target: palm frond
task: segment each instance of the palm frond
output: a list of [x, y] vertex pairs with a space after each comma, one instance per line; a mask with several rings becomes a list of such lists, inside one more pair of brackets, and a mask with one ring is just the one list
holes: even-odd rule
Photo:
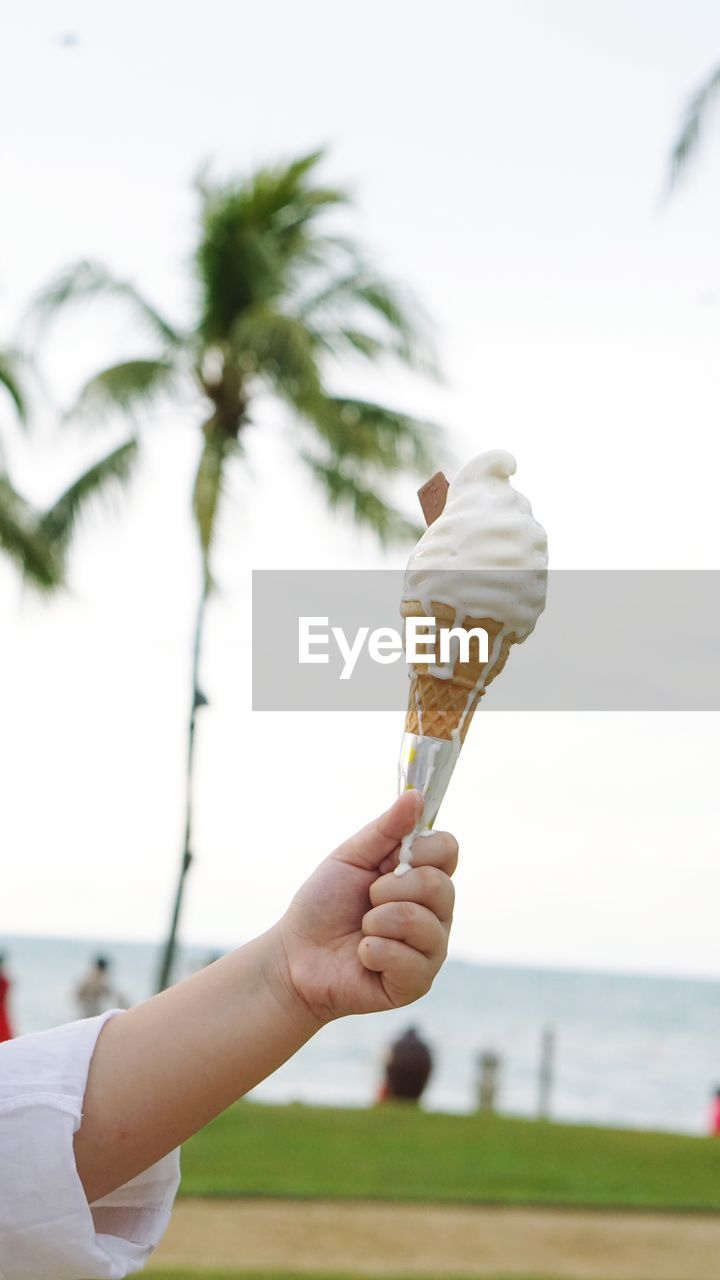
[[192, 501], [193, 511], [198, 532], [206, 580], [211, 583], [210, 563], [220, 505], [223, 496], [226, 462], [239, 453], [238, 441], [213, 428], [212, 422], [205, 426], [205, 437], [194, 484]]
[[76, 479], [41, 517], [39, 523], [39, 532], [58, 552], [64, 555], [71, 540], [79, 520], [89, 507], [98, 500], [107, 498], [109, 492], [124, 485], [128, 480], [138, 454], [138, 443], [134, 440], [129, 440], [95, 463]]
[[669, 188], [674, 187], [696, 153], [701, 137], [703, 127], [716, 98], [720, 92], [720, 67], [716, 67], [689, 100], [680, 132], [672, 149], [670, 161]]
[[348, 198], [346, 192], [339, 188], [310, 185], [308, 180], [324, 157], [324, 149], [318, 149], [287, 163], [257, 170], [247, 188], [248, 206], [263, 223], [274, 216], [286, 232], [313, 217], [322, 208], [345, 204]]
[[287, 232], [293, 227], [314, 217], [320, 208], [348, 203], [347, 193], [340, 188], [312, 185], [309, 180], [326, 153], [319, 149], [285, 163], [260, 167], [244, 180], [213, 184], [205, 180], [198, 185], [207, 207], [215, 212], [231, 204], [236, 218], [242, 213], [242, 223], [277, 232]]
[[39, 529], [35, 511], [13, 486], [7, 473], [0, 471], [0, 547], [15, 564], [26, 581], [41, 591], [48, 592], [62, 584], [62, 566], [52, 545]]
[[340, 357], [343, 353], [358, 354], [370, 361], [376, 361], [389, 354], [387, 342], [377, 336], [356, 328], [343, 326], [334, 326], [327, 331], [308, 323], [307, 327], [312, 336], [313, 343], [325, 353], [336, 358]]
[[314, 152], [284, 166], [260, 169], [241, 183], [202, 185], [202, 234], [195, 261], [201, 289], [201, 336], [205, 342], [217, 345], [227, 343], [247, 312], [262, 314], [264, 308], [294, 319], [305, 327], [314, 347], [341, 357], [351, 351], [373, 361], [389, 355], [412, 367], [436, 376], [438, 370], [428, 324], [416, 300], [364, 264], [354, 240], [328, 231], [317, 220], [329, 208], [350, 203], [344, 190], [315, 184], [315, 171], [323, 152]]
[[302, 406], [305, 421], [329, 446], [338, 459], [350, 458], [391, 473], [408, 470], [420, 474], [435, 470], [446, 462], [442, 446], [440, 428], [430, 421], [422, 420], [376, 403], [356, 398], [323, 395]]
[[272, 185], [284, 191], [286, 196], [304, 185], [303, 181], [321, 162], [325, 157], [325, 149], [321, 147], [294, 159], [285, 165], [259, 171], [270, 176]]
[[275, 389], [294, 403], [320, 394], [320, 375], [317, 364], [314, 338], [310, 330], [300, 320], [269, 305], [259, 305], [249, 308], [240, 316], [233, 327], [231, 337], [231, 350], [233, 362], [245, 377], [252, 375], [266, 378]]
[[409, 309], [399, 291], [389, 284], [378, 279], [369, 279], [357, 282], [353, 291], [355, 297], [364, 303], [386, 321], [389, 326], [409, 345], [415, 340], [416, 326], [409, 313]]
[[68, 416], [73, 417], [77, 416], [102, 418], [114, 412], [130, 414], [135, 410], [147, 407], [164, 391], [172, 390], [177, 376], [177, 370], [173, 362], [163, 359], [134, 359], [113, 365], [95, 375], [83, 386]]
[[226, 341], [234, 324], [245, 308], [274, 301], [287, 294], [297, 269], [327, 258], [330, 243], [314, 229], [317, 219], [326, 209], [348, 202], [344, 191], [312, 184], [312, 176], [323, 153], [313, 152], [287, 164], [258, 170], [244, 180], [227, 183], [201, 182], [201, 238], [195, 260], [202, 296], [201, 334], [208, 342]]
[[31, 305], [30, 314], [42, 327], [70, 304], [86, 302], [103, 298], [120, 300], [128, 303], [136, 316], [167, 347], [178, 347], [182, 341], [181, 335], [141, 294], [132, 284], [113, 275], [101, 263], [85, 260], [72, 264], [38, 294]]
[[[328, 278], [301, 303], [300, 315], [319, 335], [328, 348], [340, 353], [348, 342], [373, 361], [383, 355], [392, 355], [411, 367], [433, 376], [438, 376], [438, 364], [430, 334], [430, 325], [418, 302], [407, 293], [357, 262], [351, 270]], [[367, 332], [367, 322], [377, 325], [377, 333]], [[360, 333], [361, 343], [352, 344], [352, 336]]]
[[8, 394], [14, 406], [17, 417], [20, 423], [25, 425], [27, 421], [27, 404], [25, 392], [22, 384], [21, 369], [22, 360], [18, 352], [8, 350], [0, 351], [0, 384]]
[[374, 532], [383, 546], [396, 541], [417, 540], [422, 531], [420, 526], [409, 519], [378, 492], [373, 484], [334, 459], [325, 460], [307, 451], [302, 451], [301, 457], [322, 490], [330, 508], [348, 513], [357, 525], [368, 528]]

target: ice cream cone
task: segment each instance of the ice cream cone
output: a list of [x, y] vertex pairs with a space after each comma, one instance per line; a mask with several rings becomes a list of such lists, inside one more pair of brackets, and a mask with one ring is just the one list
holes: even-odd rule
[[[401, 612], [405, 620], [409, 617], [434, 617], [436, 628], [435, 655], [426, 662], [412, 664], [410, 668], [410, 684], [405, 724], [405, 731], [412, 734], [463, 743], [477, 705], [487, 686], [503, 668], [516, 637], [503, 623], [491, 618], [457, 618], [454, 608], [441, 602], [431, 601], [431, 616], [419, 601], [402, 600]], [[480, 647], [476, 638], [470, 640], [468, 661], [461, 661], [459, 655], [446, 675], [441, 663], [439, 630], [460, 627], [467, 631], [481, 627], [488, 635], [488, 661], [480, 660]], [[431, 672], [439, 668], [443, 669], [442, 676]]]
[[[410, 688], [398, 769], [399, 790], [421, 790], [425, 806], [414, 830], [402, 839], [396, 874], [403, 875], [411, 866], [413, 840], [430, 832], [446, 792], [478, 702], [487, 687], [504, 666], [511, 646], [527, 639], [545, 605], [547, 554], [546, 534], [534, 518], [529, 502], [508, 483], [516, 468], [513, 457], [502, 451], [491, 451], [466, 464], [448, 487], [439, 473], [420, 491], [429, 525], [409, 559], [403, 583], [401, 609], [407, 634], [409, 618], [434, 619], [436, 644], [427, 659], [409, 664]], [[441, 632], [450, 629], [486, 632], [487, 648], [471, 636], [464, 661], [457, 636], [445, 654]], [[430, 645], [417, 645], [416, 651], [432, 649]]]

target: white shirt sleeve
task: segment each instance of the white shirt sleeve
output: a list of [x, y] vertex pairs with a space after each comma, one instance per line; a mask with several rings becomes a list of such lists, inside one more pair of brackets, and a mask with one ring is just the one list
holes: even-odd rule
[[178, 1151], [172, 1153], [126, 1185], [89, 1206], [77, 1172], [73, 1150], [73, 1136], [80, 1126], [87, 1076], [96, 1041], [105, 1022], [118, 1011], [0, 1044], [0, 1280], [117, 1280], [143, 1267], [167, 1226], [180, 1178]]

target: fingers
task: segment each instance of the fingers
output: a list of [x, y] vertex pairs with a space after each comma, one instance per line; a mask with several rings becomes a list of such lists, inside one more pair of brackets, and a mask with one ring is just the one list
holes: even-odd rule
[[431, 910], [426, 907], [410, 901], [383, 903], [367, 912], [362, 922], [362, 932], [367, 937], [382, 937], [399, 941], [421, 953], [427, 958], [441, 963], [445, 956], [447, 948], [448, 929]]
[[400, 796], [386, 812], [340, 846], [332, 856], [345, 863], [368, 870], [376, 870], [382, 861], [394, 853], [403, 837], [411, 831], [419, 819], [423, 805], [423, 795], [417, 791], [407, 791]]
[[[445, 832], [433, 832], [427, 835], [418, 835], [412, 842], [412, 866], [435, 865], [444, 871], [449, 875], [453, 875], [458, 863], [458, 843], [454, 836]], [[384, 874], [394, 869], [398, 865], [399, 849], [395, 849], [380, 865], [379, 870]]]
[[410, 1003], [429, 991], [440, 964], [435, 962], [418, 951], [397, 940], [372, 936], [363, 938], [358, 948], [359, 959], [366, 969], [380, 974], [387, 996], [393, 1005], [397, 1007]]
[[366, 969], [380, 974], [386, 996], [395, 1007], [407, 1004], [428, 992], [446, 954], [454, 903], [454, 888], [450, 877], [457, 864], [458, 848], [455, 838], [446, 833], [437, 833], [418, 840], [414, 846], [414, 866], [400, 879], [390, 872], [397, 861], [397, 849], [380, 864], [381, 874], [371, 885], [369, 891], [371, 907], [362, 920], [363, 938], [358, 947], [359, 959]]
[[412, 866], [408, 874], [400, 878], [390, 874], [383, 875], [371, 885], [369, 894], [371, 905], [376, 907], [386, 903], [398, 903], [403, 902], [414, 903], [425, 907], [438, 918], [441, 923], [449, 927], [452, 920], [454, 901], [454, 888], [448, 874], [435, 865]]

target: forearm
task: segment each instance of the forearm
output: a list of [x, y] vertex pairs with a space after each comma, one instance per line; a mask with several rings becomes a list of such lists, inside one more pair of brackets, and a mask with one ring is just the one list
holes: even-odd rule
[[91, 1065], [83, 1108], [83, 1121], [74, 1141], [78, 1172], [90, 1202], [114, 1190], [167, 1154], [286, 1061], [321, 1025], [281, 978], [276, 931], [272, 931], [145, 1003], [109, 1021], [101, 1033]]

